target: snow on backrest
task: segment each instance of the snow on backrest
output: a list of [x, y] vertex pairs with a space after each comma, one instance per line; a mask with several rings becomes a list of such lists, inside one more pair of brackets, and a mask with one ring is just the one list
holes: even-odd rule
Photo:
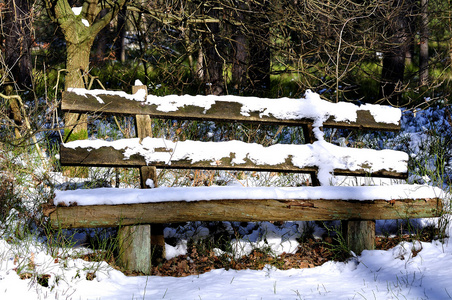
[[105, 104], [102, 95], [116, 96], [121, 97], [125, 101], [137, 101], [143, 106], [156, 106], [156, 110], [165, 113], [177, 111], [183, 107], [192, 106], [199, 107], [206, 113], [217, 103], [235, 103], [240, 105], [240, 115], [247, 117], [252, 113], [256, 113], [261, 117], [271, 116], [281, 120], [292, 120], [309, 119], [313, 120], [316, 126], [322, 126], [322, 123], [331, 117], [337, 122], [356, 122], [359, 111], [369, 111], [376, 122], [398, 125], [401, 117], [401, 110], [393, 107], [368, 104], [359, 106], [351, 103], [342, 102], [336, 103], [329, 102], [321, 99], [319, 95], [309, 90], [306, 91], [304, 98], [299, 99], [287, 98], [279, 98], [275, 99], [252, 97], [244, 97], [227, 95], [223, 96], [207, 95], [199, 95], [195, 96], [187, 95], [173, 95], [161, 96], [149, 95], [146, 97], [144, 90], [139, 90], [134, 94], [130, 94], [120, 91], [90, 90], [75, 88], [70, 88], [68, 91], [84, 97], [91, 96], [95, 97], [99, 104]]

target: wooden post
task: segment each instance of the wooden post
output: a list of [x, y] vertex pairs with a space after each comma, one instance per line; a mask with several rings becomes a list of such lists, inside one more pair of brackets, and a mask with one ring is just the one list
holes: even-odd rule
[[[159, 263], [165, 256], [165, 245], [163, 233], [163, 226], [159, 224], [136, 226], [125, 226], [120, 228], [118, 234], [120, 242], [120, 262], [121, 266], [130, 271], [138, 271], [149, 275], [152, 263]], [[140, 168], [140, 184], [142, 189], [157, 187], [157, 174], [155, 166], [145, 166]], [[136, 115], [136, 130], [140, 142], [146, 137], [152, 137], [152, 121], [148, 115]], [[139, 89], [145, 89], [147, 95], [147, 90], [146, 86], [132, 86], [132, 93], [136, 93]]]
[[128, 226], [120, 227], [118, 231], [119, 249], [119, 265], [128, 271], [135, 272], [140, 272], [144, 274], [150, 274], [151, 268], [151, 264], [150, 260], [151, 256], [151, 249], [150, 245], [151, 233], [151, 229], [150, 225], [142, 225], [138, 226]]
[[[153, 225], [148, 225], [151, 229], [151, 242], [150, 240], [151, 248], [151, 263], [156, 264], [160, 263], [166, 255], [165, 250], [165, 243], [164, 239], [163, 230], [164, 229], [162, 224], [151, 224]], [[152, 166], [146, 166], [140, 168], [141, 188], [157, 188], [157, 177], [156, 168]]]
[[[312, 124], [308, 124], [303, 126], [302, 127], [305, 143], [313, 144], [316, 140], [315, 136], [313, 132], [313, 128]], [[317, 175], [317, 172], [310, 172], [311, 181], [311, 185], [314, 186], [319, 186], [321, 185]]]
[[[158, 263], [162, 261], [165, 256], [165, 243], [164, 239], [163, 230], [164, 229], [162, 224], [152, 224], [151, 231], [151, 249], [152, 263]], [[141, 188], [158, 188], [157, 176], [157, 172], [155, 166], [146, 166], [140, 168]], [[152, 128], [152, 121], [149, 115], [136, 115], [136, 126], [137, 134], [141, 141], [144, 137], [153, 137]], [[132, 86], [132, 92], [135, 93], [141, 89], [145, 89], [147, 94], [147, 87], [143, 85], [141, 86]], [[151, 185], [148, 184], [148, 179], [151, 179], [152, 181]]]
[[349, 221], [342, 221], [343, 230], [343, 234], [347, 245], [349, 249], [358, 255], [364, 250], [371, 250], [375, 249], [375, 227], [376, 221], [374, 220], [367, 221], [357, 220], [353, 220]]
[[[358, 255], [364, 250], [370, 250], [375, 248], [375, 220], [368, 221], [354, 220], [348, 221], [342, 221], [342, 233], [346, 243], [349, 249]], [[312, 124], [307, 124], [302, 127], [305, 140], [306, 143], [314, 143], [316, 140], [315, 136], [313, 132]], [[312, 182], [311, 183], [312, 186], [321, 186], [320, 182], [316, 173], [310, 173]]]

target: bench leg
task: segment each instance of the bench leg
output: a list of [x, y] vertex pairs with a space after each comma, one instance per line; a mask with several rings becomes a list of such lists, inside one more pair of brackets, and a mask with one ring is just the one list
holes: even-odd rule
[[[162, 262], [165, 257], [165, 245], [163, 233], [163, 224], [152, 224], [151, 227], [152, 228], [151, 233], [151, 250], [152, 264], [156, 265]], [[157, 187], [157, 172], [155, 166], [145, 166], [140, 168], [141, 189], [152, 188], [146, 184], [148, 179], [152, 179], [153, 183], [154, 183], [154, 187]]]
[[127, 271], [134, 272], [140, 272], [144, 274], [150, 274], [151, 268], [151, 225], [139, 225], [137, 226], [126, 226], [119, 228], [118, 232], [119, 246], [119, 259], [118, 264]]
[[375, 220], [367, 221], [342, 221], [343, 230], [343, 234], [347, 245], [349, 249], [358, 255], [364, 250], [371, 250], [375, 249]]

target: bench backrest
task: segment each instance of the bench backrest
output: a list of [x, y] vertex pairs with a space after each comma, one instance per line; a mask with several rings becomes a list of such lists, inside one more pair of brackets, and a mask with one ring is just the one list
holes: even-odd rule
[[305, 137], [312, 144], [304, 145], [276, 145], [265, 147], [255, 144], [248, 144], [236, 141], [216, 143], [188, 141], [174, 143], [168, 140], [147, 138], [143, 140], [131, 139], [126, 142], [101, 142], [96, 146], [90, 141], [78, 141], [65, 144], [61, 148], [61, 165], [105, 166], [126, 167], [155, 166], [159, 168], [225, 169], [262, 171], [319, 173], [319, 168], [325, 168], [325, 160], [331, 164], [327, 171], [339, 175], [366, 176], [378, 176], [394, 178], [407, 178], [407, 154], [390, 150], [380, 151], [365, 149], [355, 149], [336, 146], [323, 141], [321, 127], [353, 128], [358, 129], [394, 131], [399, 130], [401, 113], [399, 109], [376, 105], [368, 105], [359, 106], [349, 103], [331, 103], [323, 100], [316, 94], [307, 92], [306, 99], [265, 99], [253, 97], [219, 96], [168, 96], [162, 97], [147, 95], [145, 90], [140, 90], [132, 95], [126, 93], [97, 90], [72, 89], [63, 94], [62, 110], [81, 113], [96, 113], [120, 115], [145, 115], [155, 118], [270, 124], [289, 126], [303, 126]]
[[132, 95], [122, 92], [116, 92], [100, 90], [72, 89], [63, 93], [61, 110], [82, 113], [100, 113], [122, 115], [148, 115], [152, 118], [219, 121], [270, 124], [293, 126], [305, 126], [313, 123], [315, 118], [324, 116], [323, 127], [352, 128], [372, 130], [393, 131], [400, 131], [400, 121], [401, 113], [399, 109], [385, 106], [367, 104], [362, 106], [358, 106], [351, 103], [332, 103], [319, 99], [313, 100], [284, 98], [274, 99], [269, 99], [253, 97], [225, 96], [196, 96], [184, 95], [154, 96], [139, 92]]

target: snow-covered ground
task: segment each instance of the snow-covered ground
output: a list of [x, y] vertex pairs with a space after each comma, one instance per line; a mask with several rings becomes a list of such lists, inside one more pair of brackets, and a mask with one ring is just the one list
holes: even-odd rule
[[[432, 243], [405, 242], [387, 251], [364, 251], [361, 255], [346, 262], [328, 262], [319, 267], [303, 269], [278, 270], [269, 266], [260, 271], [252, 270], [230, 270], [218, 269], [203, 274], [177, 278], [173, 277], [146, 276], [128, 277], [104, 263], [88, 262], [78, 259], [50, 256], [39, 244], [12, 245], [0, 239], [0, 299], [235, 299], [450, 299], [452, 295], [452, 278], [449, 273], [452, 266], [452, 246], [447, 238], [443, 243], [436, 241]], [[21, 279], [17, 273], [18, 268], [31, 268], [38, 276]], [[48, 276], [48, 288], [38, 283], [43, 274]]]
[[[452, 247], [448, 238], [430, 243], [405, 242], [387, 251], [367, 251], [344, 262], [328, 262], [319, 267], [303, 269], [278, 270], [269, 266], [260, 271], [250, 270], [230, 270], [218, 269], [203, 274], [184, 277], [127, 276], [103, 262], [90, 262], [77, 258], [78, 251], [82, 254], [92, 251], [81, 247], [59, 248], [51, 247], [38, 236], [30, 235], [17, 240], [6, 233], [0, 236], [0, 299], [193, 299], [452, 299]], [[419, 111], [416, 115], [409, 112], [402, 115], [403, 131], [399, 134], [383, 141], [376, 136], [363, 136], [367, 143], [378, 149], [384, 148], [406, 151], [416, 163], [409, 167], [412, 171], [410, 182], [427, 183], [447, 189], [438, 179], [451, 178], [450, 142], [435, 142], [452, 130], [446, 118], [447, 114], [444, 109], [431, 109]], [[306, 223], [302, 222], [289, 223], [280, 228], [264, 221], [259, 228], [251, 231], [242, 239], [231, 243], [241, 251], [237, 255], [249, 253], [253, 247], [270, 246], [275, 254], [296, 251], [297, 239]], [[190, 228], [182, 234], [168, 227], [164, 232], [167, 237], [179, 236], [183, 241], [176, 248], [167, 244], [167, 255], [174, 256], [186, 252], [186, 240], [190, 235]], [[387, 231], [382, 226], [396, 227], [393, 223], [377, 222], [377, 232]], [[207, 228], [201, 228], [193, 234], [200, 236], [210, 235]], [[438, 220], [425, 220], [418, 220], [417, 224], [437, 224]], [[446, 145], [438, 150], [435, 145]], [[446, 227], [446, 233], [451, 231]], [[321, 231], [313, 234], [320, 235]]]

